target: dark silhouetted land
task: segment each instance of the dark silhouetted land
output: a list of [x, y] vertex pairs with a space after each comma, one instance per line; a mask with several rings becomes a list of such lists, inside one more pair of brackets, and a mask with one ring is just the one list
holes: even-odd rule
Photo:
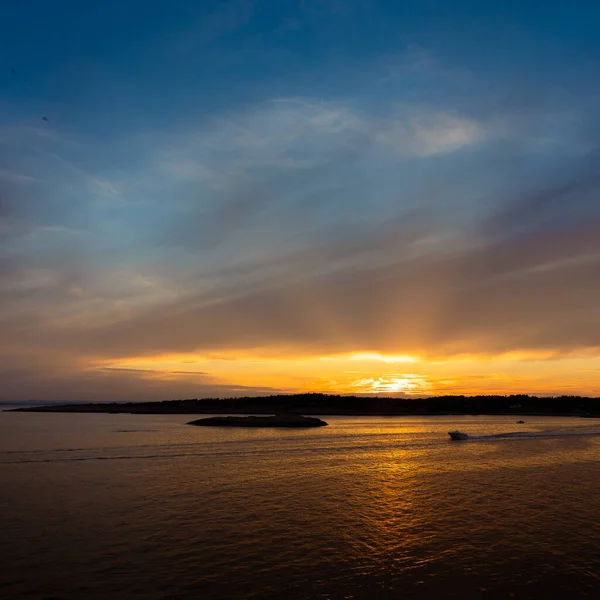
[[582, 416], [587, 417], [600, 416], [600, 398], [573, 396], [539, 397], [526, 395], [494, 396], [443, 396], [426, 398], [346, 396], [315, 393], [280, 395], [221, 399], [217, 398], [176, 400], [157, 402], [119, 403], [95, 403], [26, 407], [15, 409], [21, 411], [50, 412], [161, 414], [263, 414], [358, 415], [456, 415], [463, 414], [480, 415], [489, 414]]
[[326, 422], [314, 417], [309, 417], [292, 414], [282, 414], [284, 415], [264, 416], [225, 416], [205, 418], [189, 422], [190, 425], [203, 426], [247, 427], [275, 427], [296, 428], [317, 427], [328, 426]]

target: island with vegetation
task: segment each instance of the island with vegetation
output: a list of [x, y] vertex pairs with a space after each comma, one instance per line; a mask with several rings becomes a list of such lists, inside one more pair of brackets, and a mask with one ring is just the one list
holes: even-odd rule
[[539, 397], [526, 395], [493, 395], [467, 396], [461, 395], [420, 398], [404, 397], [349, 396], [314, 393], [248, 397], [192, 399], [151, 402], [107, 403], [77, 403], [57, 405], [29, 406], [15, 409], [19, 411], [52, 412], [102, 413], [158, 414], [259, 415], [287, 414], [304, 415], [372, 415], [376, 416], [445, 415], [553, 415], [591, 417], [600, 416], [600, 398], [573, 396]]
[[318, 418], [292, 414], [281, 414], [270, 416], [222, 416], [206, 418], [192, 421], [188, 425], [203, 426], [242, 427], [273, 427], [296, 428], [319, 427], [326, 426], [329, 424]]

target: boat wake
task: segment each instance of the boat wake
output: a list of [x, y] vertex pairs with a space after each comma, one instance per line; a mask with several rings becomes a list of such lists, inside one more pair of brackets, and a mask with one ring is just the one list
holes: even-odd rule
[[555, 430], [547, 430], [536, 432], [508, 432], [486, 435], [469, 435], [468, 440], [484, 440], [507, 439], [528, 439], [551, 438], [574, 437], [600, 436], [600, 427], [591, 428], [586, 426], [585, 428], [575, 428]]

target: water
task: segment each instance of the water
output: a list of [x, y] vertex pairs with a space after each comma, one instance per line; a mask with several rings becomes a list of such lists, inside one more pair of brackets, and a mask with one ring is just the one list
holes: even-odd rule
[[[595, 420], [564, 418], [527, 418], [524, 426], [509, 417], [441, 417], [419, 418], [325, 417], [330, 427], [304, 430], [194, 428], [185, 424], [193, 416], [0, 413], [0, 513], [3, 519], [0, 540], [0, 598], [106, 599], [111, 598], [177, 599], [362, 598], [533, 598], [600, 597], [600, 521], [597, 516], [600, 487], [600, 428]], [[450, 442], [446, 431], [456, 428], [481, 437], [465, 442]], [[485, 437], [514, 432], [519, 436]]]

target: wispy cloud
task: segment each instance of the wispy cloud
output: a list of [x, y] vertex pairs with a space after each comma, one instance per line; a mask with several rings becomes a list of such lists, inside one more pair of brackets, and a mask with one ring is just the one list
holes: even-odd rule
[[399, 105], [388, 115], [374, 117], [342, 103], [296, 98], [275, 100], [213, 121], [210, 126], [193, 133], [187, 133], [161, 144], [165, 166], [179, 175], [187, 176], [194, 180], [206, 178], [210, 180], [219, 172], [225, 179], [254, 169], [305, 169], [331, 162], [335, 155], [349, 151], [364, 153], [380, 152], [378, 159], [394, 160], [401, 156], [427, 157], [431, 155], [456, 151], [484, 140], [490, 135], [484, 124], [454, 112], [416, 105]]
[[136, 373], [146, 373], [158, 375], [188, 375], [201, 377], [207, 375], [207, 373], [200, 371], [169, 370], [147, 369], [134, 368], [116, 367], [103, 367], [102, 370], [107, 371], [127, 372]]
[[399, 106], [395, 115], [390, 121], [381, 123], [381, 131], [375, 134], [377, 142], [402, 156], [427, 157], [456, 151], [472, 146], [489, 138], [493, 133], [482, 124], [473, 119], [444, 111], [421, 107]]
[[0, 170], [0, 180], [12, 183], [27, 183], [35, 181], [35, 178], [33, 177], [10, 171], [4, 170]]
[[[177, 110], [164, 114], [165, 90], [141, 101], [135, 127], [121, 120], [106, 132], [92, 124], [75, 139], [56, 129], [11, 127], [16, 136], [2, 136], [0, 183], [0, 320], [2, 327], [0, 358], [8, 357], [1, 381], [30, 395], [42, 393], [45, 386], [73, 398], [79, 388], [118, 398], [202, 394], [317, 388], [406, 393], [460, 389], [452, 373], [428, 373], [428, 362], [469, 355], [473, 360], [508, 355], [562, 358], [600, 356], [600, 328], [595, 300], [600, 292], [600, 218], [597, 133], [600, 114], [589, 90], [574, 86], [567, 96], [548, 93], [518, 79], [510, 90], [490, 86], [488, 75], [445, 64], [435, 52], [416, 46], [365, 65], [352, 65], [352, 75], [342, 75], [321, 58], [331, 81], [306, 86], [299, 71], [254, 89], [239, 81], [240, 96], [225, 95], [200, 106], [180, 95]], [[236, 32], [262, 48], [261, 35], [244, 32], [256, 16], [254, 3], [240, 1], [199, 8], [198, 21], [167, 38], [166, 54], [205, 56]], [[170, 354], [237, 357], [238, 375], [213, 363], [198, 372], [172, 364], [165, 368], [138, 364], [132, 359]], [[331, 3], [308, 2], [295, 17], [307, 29], [349, 15]], [[288, 364], [269, 374], [250, 362], [279, 356], [315, 358], [285, 384], [280, 372], [292, 370]], [[350, 365], [361, 372], [341, 377], [314, 369], [317, 357], [354, 357]], [[487, 373], [471, 383], [492, 391], [505, 380]], [[214, 87], [224, 74], [215, 68]]]

